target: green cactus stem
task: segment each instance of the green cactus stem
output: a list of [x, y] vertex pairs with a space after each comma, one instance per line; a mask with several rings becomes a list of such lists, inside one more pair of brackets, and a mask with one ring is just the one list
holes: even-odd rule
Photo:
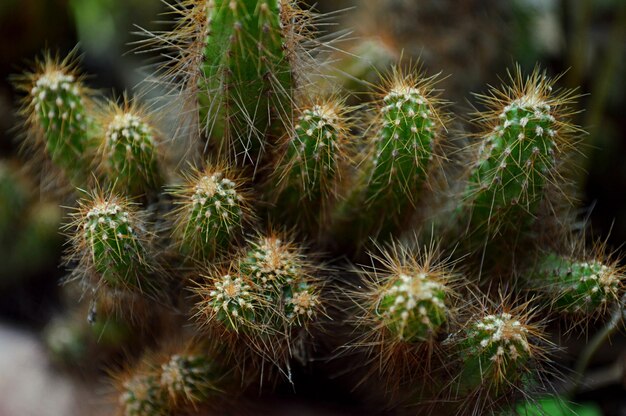
[[75, 70], [71, 55], [61, 61], [46, 55], [43, 61], [37, 62], [36, 72], [27, 74], [17, 86], [29, 95], [25, 97], [22, 111], [30, 127], [28, 136], [33, 145], [45, 147], [45, 152], [55, 165], [71, 180], [79, 183], [87, 177], [89, 163], [90, 141], [93, 134], [93, 121], [88, 112], [90, 93]]
[[377, 115], [370, 129], [372, 133], [366, 158], [360, 165], [356, 181], [344, 204], [338, 208], [339, 219], [348, 220], [352, 230], [360, 230], [357, 239], [361, 242], [376, 236], [384, 240], [409, 221], [425, 185], [433, 164], [432, 160], [435, 156], [433, 150], [441, 124], [442, 115], [433, 88], [435, 77], [426, 78], [420, 72], [416, 77], [412, 74], [405, 75], [396, 68], [377, 106]]
[[208, 167], [203, 171], [195, 171], [187, 175], [183, 185], [171, 188], [170, 193], [174, 196], [179, 207], [173, 214], [175, 224], [174, 235], [181, 252], [197, 260], [206, 260], [211, 259], [228, 249], [230, 244], [242, 233], [243, 227], [252, 217], [246, 192], [240, 185], [241, 180], [228, 169], [217, 167]]
[[622, 272], [614, 265], [604, 263], [594, 259], [584, 261], [550, 253], [541, 258], [533, 271], [531, 282], [542, 287], [551, 301], [552, 307], [559, 312], [578, 314], [591, 314], [606, 311], [609, 306], [615, 304], [619, 299], [623, 278]]
[[459, 356], [462, 361], [462, 367], [458, 382], [458, 390], [462, 395], [472, 392], [483, 391], [493, 399], [521, 385], [529, 379], [533, 360], [538, 359], [542, 353], [535, 343], [536, 339], [540, 337], [541, 332], [538, 327], [527, 322], [527, 317], [512, 311], [508, 312], [502, 311], [473, 318], [462, 333], [459, 345]]
[[483, 245], [487, 239], [512, 232], [518, 235], [527, 230], [537, 216], [540, 204], [547, 196], [547, 188], [550, 183], [558, 188], [564, 184], [557, 170], [559, 159], [566, 154], [573, 144], [569, 135], [573, 127], [567, 124], [567, 110], [565, 106], [573, 101], [572, 92], [552, 92], [553, 81], [537, 70], [524, 79], [518, 66], [515, 73], [510, 75], [512, 85], [507, 86], [501, 90], [492, 90], [489, 95], [479, 97], [492, 109], [479, 115], [479, 120], [485, 127], [487, 132], [481, 137], [476, 162], [472, 165], [464, 198], [465, 215], [469, 218], [468, 231], [476, 246]]
[[319, 101], [300, 110], [291, 134], [285, 137], [281, 158], [277, 163], [269, 185], [277, 212], [293, 212], [294, 216], [290, 220], [293, 225], [300, 224], [312, 231], [325, 222], [330, 204], [337, 192], [337, 185], [340, 174], [341, 165], [346, 162], [345, 146], [349, 139], [349, 123], [345, 114], [347, 110], [341, 101], [333, 98]]
[[224, 122], [223, 126], [217, 126], [217, 136], [224, 135], [227, 141], [224, 148], [238, 164], [254, 164], [263, 152], [267, 133], [282, 131], [281, 123], [291, 117], [292, 71], [289, 60], [287, 32], [291, 30], [290, 11], [292, 7], [291, 2], [280, 0], [216, 0], [208, 2], [198, 2], [197, 6], [206, 11], [206, 36], [198, 98], [202, 124], [209, 127], [216, 123]]
[[95, 194], [80, 202], [80, 207], [74, 222], [67, 227], [75, 230], [75, 234], [70, 235], [73, 245], [70, 258], [79, 260], [79, 264], [74, 271], [75, 275], [90, 277], [95, 274], [98, 280], [97, 285], [103, 284], [112, 289], [124, 289], [146, 293], [153, 291], [158, 285], [151, 281], [156, 268], [148, 247], [147, 232], [140, 213], [136, 211], [130, 203], [123, 198], [112, 195], [105, 197]]
[[139, 106], [125, 102], [123, 108], [114, 102], [110, 102], [107, 110], [101, 117], [101, 123], [104, 129], [104, 136], [100, 145], [101, 164], [100, 168], [111, 185], [133, 196], [144, 194], [149, 191], [156, 191], [161, 183], [157, 151], [156, 131], [143, 110]]

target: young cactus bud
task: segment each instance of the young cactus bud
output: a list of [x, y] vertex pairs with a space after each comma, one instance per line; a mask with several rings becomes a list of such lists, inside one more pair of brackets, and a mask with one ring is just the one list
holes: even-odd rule
[[336, 186], [342, 163], [346, 161], [345, 146], [349, 138], [349, 121], [346, 116], [347, 109], [341, 100], [332, 98], [318, 100], [313, 104], [299, 109], [299, 115], [291, 133], [284, 138], [281, 158], [277, 163], [269, 185], [273, 193], [273, 200], [279, 212], [294, 212], [297, 217], [289, 219], [292, 224], [302, 224], [314, 231], [325, 219], [330, 202], [337, 192]]
[[22, 113], [27, 120], [29, 144], [34, 146], [36, 150], [43, 148], [50, 159], [71, 181], [79, 181], [87, 177], [89, 142], [92, 134], [93, 122], [88, 112], [90, 91], [83, 85], [82, 79], [77, 73], [75, 59], [71, 54], [63, 60], [46, 55], [42, 61], [37, 61], [35, 72], [26, 74], [18, 82], [18, 88], [29, 94], [23, 100]]
[[175, 222], [174, 237], [182, 253], [196, 260], [208, 260], [227, 250], [229, 246], [242, 232], [243, 227], [252, 217], [247, 194], [240, 184], [241, 180], [227, 168], [217, 167], [206, 167], [204, 171], [194, 171], [185, 176], [185, 184], [171, 188], [170, 192], [177, 200], [179, 207], [172, 215]]
[[457, 341], [455, 345], [460, 365], [460, 374], [452, 387], [454, 391], [466, 400], [476, 400], [475, 408], [484, 408], [513, 403], [516, 392], [524, 394], [536, 383], [541, 375], [541, 365], [547, 362], [546, 348], [550, 345], [543, 336], [542, 326], [538, 323], [533, 322], [528, 302], [514, 308], [501, 307], [492, 309], [482, 306], [465, 324], [463, 329], [453, 337]]
[[624, 280], [623, 270], [615, 263], [605, 263], [597, 259], [579, 260], [566, 256], [559, 255], [555, 253], [548, 253], [541, 257], [533, 272], [532, 283], [543, 288], [546, 296], [550, 298], [553, 309], [559, 312], [570, 314], [594, 316], [605, 312], [609, 306], [618, 301]]
[[485, 239], [509, 232], [520, 233], [526, 230], [536, 216], [539, 203], [546, 198], [547, 185], [562, 186], [564, 181], [559, 175], [557, 165], [573, 145], [570, 133], [575, 129], [567, 122], [568, 114], [567, 105], [571, 104], [575, 98], [571, 91], [560, 92], [553, 91], [554, 79], [550, 79], [537, 69], [525, 79], [517, 66], [515, 72], [509, 75], [511, 84], [501, 90], [493, 89], [487, 95], [478, 97], [491, 109], [484, 113], [480, 113], [478, 119], [485, 129], [479, 144], [477, 160], [471, 169], [465, 195], [465, 207], [469, 220], [468, 229], [478, 246], [484, 244]]
[[71, 252], [68, 260], [78, 260], [79, 264], [72, 274], [79, 277], [96, 277], [95, 287], [103, 285], [111, 289], [121, 289], [144, 293], [152, 291], [157, 285], [151, 280], [156, 269], [150, 253], [147, 239], [148, 235], [140, 213], [135, 210], [132, 204], [125, 199], [114, 195], [103, 196], [97, 193], [93, 194], [79, 202], [80, 206], [73, 222], [66, 227], [74, 233], [70, 235], [72, 242]]
[[353, 227], [360, 231], [359, 240], [375, 236], [386, 239], [404, 223], [409, 221], [433, 166], [432, 160], [436, 157], [434, 150], [442, 124], [441, 105], [433, 88], [437, 76], [425, 77], [421, 72], [405, 74], [396, 68], [383, 89], [383, 97], [377, 104], [375, 120], [369, 130], [372, 135], [367, 154], [352, 191], [338, 213], [342, 217], [358, 221]]
[[119, 106], [116, 102], [110, 101], [108, 107], [99, 118], [105, 134], [100, 143], [100, 169], [109, 183], [127, 194], [134, 196], [157, 190], [161, 183], [157, 150], [158, 143], [155, 129], [143, 109], [134, 103], [129, 103], [125, 98], [123, 106]]

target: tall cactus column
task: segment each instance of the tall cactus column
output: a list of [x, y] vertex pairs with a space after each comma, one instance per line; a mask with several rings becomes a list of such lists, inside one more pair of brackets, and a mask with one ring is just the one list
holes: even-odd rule
[[239, 164], [254, 164], [264, 151], [266, 135], [282, 131], [280, 123], [291, 118], [292, 74], [287, 52], [286, 34], [291, 28], [289, 18], [291, 5], [289, 1], [279, 0], [217, 0], [208, 2], [198, 2], [197, 6], [206, 10], [207, 32], [202, 73], [198, 97], [202, 122], [206, 127], [216, 126], [214, 133], [222, 133], [226, 142], [222, 144], [222, 149]]

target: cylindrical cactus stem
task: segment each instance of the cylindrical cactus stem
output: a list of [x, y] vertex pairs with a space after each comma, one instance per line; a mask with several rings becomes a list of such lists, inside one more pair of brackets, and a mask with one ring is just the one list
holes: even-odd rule
[[185, 182], [181, 185], [172, 187], [169, 192], [175, 197], [175, 203], [179, 206], [172, 214], [174, 224], [174, 238], [182, 254], [197, 260], [209, 260], [228, 250], [229, 246], [242, 233], [244, 225], [253, 218], [248, 195], [242, 184], [242, 179], [231, 170], [222, 166], [206, 166], [202, 171], [195, 170], [185, 175]]
[[572, 315], [597, 317], [605, 312], [618, 301], [623, 288], [624, 276], [624, 271], [617, 263], [587, 256], [586, 260], [574, 258], [570, 256], [560, 255], [553, 252], [548, 252], [540, 257], [532, 272], [529, 284], [543, 292], [544, 296], [549, 300], [553, 309], [558, 312]]
[[347, 110], [342, 100], [333, 97], [326, 99], [318, 99], [312, 104], [304, 106], [298, 110], [294, 125], [283, 139], [281, 152], [268, 186], [277, 212], [284, 213], [293, 213], [293, 218], [286, 219], [291, 225], [301, 225], [310, 232], [315, 232], [328, 216], [328, 209], [337, 192], [337, 183], [342, 165], [346, 163], [346, 145], [349, 140], [350, 122], [346, 115]]
[[542, 372], [542, 365], [547, 363], [547, 348], [551, 345], [544, 339], [542, 323], [533, 320], [531, 307], [528, 302], [514, 308], [503, 307], [506, 299], [500, 307], [491, 309], [483, 306], [464, 324], [464, 328], [454, 335], [454, 346], [458, 355], [460, 370], [458, 377], [451, 387], [462, 401], [476, 400], [475, 408], [489, 408], [513, 403], [518, 397], [517, 393], [523, 393], [537, 385]]
[[99, 146], [100, 159], [98, 168], [111, 186], [133, 196], [141, 195], [158, 189], [162, 181], [158, 158], [158, 134], [146, 111], [134, 102], [130, 103], [125, 97], [123, 106], [113, 101], [109, 102], [108, 106], [99, 117], [103, 132]]
[[91, 93], [82, 82], [82, 77], [78, 74], [72, 54], [62, 60], [46, 55], [43, 60], [37, 61], [35, 72], [25, 74], [18, 83], [18, 88], [29, 94], [23, 100], [22, 114], [27, 120], [29, 145], [35, 146], [36, 150], [43, 148], [50, 159], [71, 181], [79, 183], [88, 177], [90, 142], [93, 132], [93, 120], [89, 113]]
[[481, 134], [476, 162], [471, 167], [463, 201], [470, 240], [475, 242], [474, 246], [482, 246], [486, 240], [511, 232], [521, 235], [536, 218], [540, 202], [546, 198], [548, 184], [562, 189], [564, 182], [558, 171], [558, 162], [565, 157], [573, 144], [570, 135], [574, 129], [568, 122], [568, 106], [575, 98], [571, 91], [553, 91], [554, 79], [550, 79], [537, 69], [525, 79], [518, 66], [510, 75], [510, 84], [505, 86], [501, 90], [493, 89], [486, 95], [478, 97], [490, 109], [478, 115], [478, 120], [484, 127], [485, 133]]
[[383, 96], [377, 104], [375, 118], [369, 130], [371, 135], [365, 160], [362, 161], [351, 191], [343, 205], [339, 207], [337, 215], [350, 223], [358, 232], [357, 240], [361, 242], [367, 238], [377, 236], [381, 239], [387, 239], [402, 225], [409, 221], [433, 166], [432, 160], [436, 157], [434, 149], [442, 123], [441, 105], [432, 86], [436, 81], [436, 76], [427, 77], [419, 71], [405, 74], [396, 68], [382, 90]]
[[127, 199], [112, 194], [104, 196], [95, 192], [79, 202], [80, 207], [74, 217], [74, 221], [67, 226], [72, 243], [69, 260], [78, 260], [79, 263], [72, 274], [77, 277], [97, 280], [90, 283], [97, 288], [101, 285], [116, 290], [128, 290], [145, 294], [152, 293], [157, 289], [158, 283], [154, 281], [157, 270], [156, 263], [151, 254], [146, 226], [141, 214]]
[[290, 42], [292, 27], [296, 21], [300, 24], [300, 19], [293, 19], [295, 7], [290, 0], [214, 0], [193, 2], [206, 12], [206, 35], [198, 96], [201, 123], [210, 128], [217, 124], [219, 136], [225, 137], [224, 150], [239, 164], [255, 164], [264, 151], [266, 136], [273, 131], [283, 133], [282, 123], [291, 118], [291, 104], [294, 79], [289, 59], [294, 45]]

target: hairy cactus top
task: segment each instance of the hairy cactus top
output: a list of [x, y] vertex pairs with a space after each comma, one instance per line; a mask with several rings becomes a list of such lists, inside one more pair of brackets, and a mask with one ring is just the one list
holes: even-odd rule
[[89, 92], [83, 84], [81, 78], [76, 72], [71, 56], [63, 60], [56, 59], [46, 56], [43, 61], [37, 62], [36, 72], [27, 74], [17, 85], [28, 93], [23, 105], [22, 112], [29, 125], [28, 139], [31, 145], [44, 147], [47, 155], [58, 168], [74, 181], [81, 180], [79, 175], [86, 175], [89, 162], [87, 153], [92, 132], [92, 120], [87, 111]]
[[82, 201], [80, 209], [75, 215], [75, 221], [67, 225], [68, 230], [75, 228], [76, 233], [71, 235], [73, 244], [71, 248], [69, 259], [79, 261], [81, 265], [74, 271], [78, 276], [90, 279], [96, 276], [96, 282], [91, 283], [96, 287], [103, 285], [113, 289], [125, 289], [146, 294], [152, 292], [158, 285], [153, 280], [152, 274], [157, 269], [156, 264], [150, 253], [147, 241], [148, 235], [140, 215], [129, 203], [122, 198], [111, 195], [106, 197], [96, 194]]
[[120, 107], [115, 102], [111, 102], [106, 113], [101, 116], [101, 123], [104, 127], [104, 136], [100, 146], [102, 169], [109, 183], [114, 184], [119, 189], [125, 190], [133, 196], [157, 189], [160, 183], [160, 175], [157, 156], [157, 144], [154, 128], [138, 106], [125, 103], [124, 107]]
[[242, 189], [239, 178], [232, 174], [229, 169], [207, 166], [204, 171], [194, 171], [186, 176], [184, 184], [173, 187], [170, 191], [176, 198], [176, 203], [180, 206], [173, 214], [175, 225], [174, 236], [182, 252], [197, 260], [210, 259], [214, 257], [227, 249], [229, 244], [240, 234], [245, 223], [249, 221], [252, 216], [246, 192]]
[[537, 70], [524, 80], [519, 67], [516, 72], [510, 75], [512, 85], [500, 90], [493, 89], [488, 96], [479, 96], [492, 110], [479, 114], [479, 121], [485, 126], [486, 132], [480, 139], [477, 160], [471, 169], [465, 204], [470, 222], [469, 230], [479, 244], [483, 244], [485, 235], [488, 239], [515, 229], [520, 230], [527, 228], [537, 214], [539, 203], [546, 198], [548, 185], [553, 184], [556, 188], [563, 187], [564, 181], [559, 173], [557, 164], [560, 158], [566, 157], [573, 144], [570, 134], [574, 129], [568, 122], [568, 106], [574, 98], [571, 91], [559, 92], [553, 91], [554, 80], [549, 79]]

